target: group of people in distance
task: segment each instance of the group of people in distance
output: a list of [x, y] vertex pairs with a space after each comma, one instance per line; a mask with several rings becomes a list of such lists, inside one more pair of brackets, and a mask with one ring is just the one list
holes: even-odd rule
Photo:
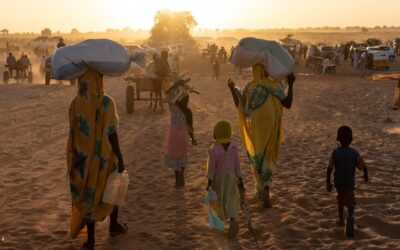
[[15, 57], [12, 53], [9, 53], [9, 54], [6, 60], [6, 64], [8, 68], [11, 77], [12, 75], [13, 77], [13, 73], [14, 69], [16, 72], [16, 76], [26, 77], [27, 75], [27, 71], [29, 66], [31, 66], [31, 63], [29, 58], [27, 54], [22, 53], [20, 58], [17, 61]]
[[[118, 129], [119, 125], [116, 107], [113, 99], [104, 93], [103, 82], [103, 75], [93, 70], [89, 70], [79, 78], [77, 96], [72, 100], [69, 111], [69, 121], [70, 127], [67, 156], [68, 162], [68, 171], [72, 201], [71, 235], [74, 239], [82, 229], [87, 226], [88, 239], [84, 246], [87, 249], [93, 249], [95, 244], [95, 223], [110, 215], [109, 234], [113, 236], [124, 233], [128, 230], [127, 225], [118, 222], [119, 208], [101, 201], [107, 177], [114, 171], [123, 172], [125, 168], [118, 138]], [[229, 79], [228, 83], [238, 115], [240, 133], [251, 164], [256, 188], [255, 197], [264, 208], [271, 208], [270, 185], [276, 165], [282, 133], [282, 124], [283, 108], [291, 108], [293, 101], [293, 87], [295, 80], [294, 73], [287, 76], [288, 88], [286, 92], [279, 82], [270, 78], [263, 65], [257, 64], [252, 67], [252, 80], [246, 84], [242, 92], [238, 92], [233, 81]], [[229, 238], [236, 238], [238, 230], [239, 205], [243, 202], [245, 189], [240, 163], [237, 144], [232, 140], [232, 129], [229, 121], [216, 121], [214, 129], [210, 128], [215, 140], [208, 152], [207, 171], [207, 190], [211, 188], [217, 193], [222, 210], [223, 219], [230, 220], [228, 234]], [[165, 165], [175, 172], [175, 187], [185, 187], [184, 174], [187, 164], [187, 151], [189, 136], [193, 137], [193, 120], [192, 113], [188, 107], [190, 88], [187, 83], [190, 79], [178, 79], [166, 93], [171, 115]], [[337, 139], [342, 145], [332, 152], [327, 172], [327, 190], [332, 191], [330, 176], [334, 170], [334, 183], [338, 193], [339, 225], [344, 224], [343, 209], [345, 205], [348, 209], [348, 214], [346, 230], [348, 236], [354, 236], [354, 181], [356, 168], [364, 169], [364, 179], [368, 180], [367, 168], [359, 153], [350, 147], [352, 140], [352, 131], [348, 126], [339, 127]], [[162, 54], [161, 59], [166, 55]]]
[[[27, 77], [27, 73], [28, 67], [32, 66], [31, 62], [27, 54], [22, 53], [20, 58], [17, 60], [13, 54], [14, 53], [9, 53], [9, 54], [6, 60], [6, 65], [9, 71], [11, 77], [13, 76], [13, 72], [15, 71], [17, 76], [23, 77]], [[41, 58], [41, 63], [40, 68], [42, 72], [44, 71], [46, 59], [46, 55], [44, 53]], [[56, 47], [59, 48], [66, 46], [66, 45], [63, 38], [60, 38], [58, 43], [57, 43]], [[48, 54], [48, 52], [45, 53]]]

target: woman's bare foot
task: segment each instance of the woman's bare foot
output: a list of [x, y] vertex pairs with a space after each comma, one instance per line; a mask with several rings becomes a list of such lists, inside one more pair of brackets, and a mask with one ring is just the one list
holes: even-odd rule
[[176, 185], [177, 188], [184, 187], [185, 185], [184, 175], [184, 171], [183, 169], [180, 171], [175, 171]]
[[189, 135], [192, 141], [192, 145], [197, 145], [197, 142], [194, 137], [194, 133], [193, 130], [194, 132], [193, 128], [189, 127]]
[[266, 208], [271, 208], [272, 206], [270, 200], [269, 190], [269, 186], [265, 186], [264, 189], [264, 191], [262, 195], [263, 203], [263, 207]]
[[83, 244], [83, 249], [88, 250], [93, 250], [94, 248], [94, 242], [92, 241], [90, 242], [88, 241]]
[[109, 230], [109, 232], [110, 236], [114, 237], [115, 236], [126, 233], [128, 230], [128, 228], [126, 224], [123, 224], [117, 223], [113, 225], [110, 225]]

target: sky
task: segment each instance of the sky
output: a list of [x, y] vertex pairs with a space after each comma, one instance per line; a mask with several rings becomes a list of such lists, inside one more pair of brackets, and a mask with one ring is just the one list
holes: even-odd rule
[[0, 29], [7, 28], [11, 32], [40, 32], [43, 28], [47, 27], [54, 31], [69, 32], [73, 27], [82, 32], [93, 31], [102, 31], [108, 28], [116, 28], [121, 29], [127, 27], [135, 29], [151, 29], [157, 10], [190, 11], [198, 22], [198, 28], [226, 29], [241, 28], [248, 28], [253, 29], [314, 27], [333, 26], [360, 26], [373, 27], [379, 25], [400, 26], [399, 12], [400, 0], [265, 0], [124, 0], [0, 0]]

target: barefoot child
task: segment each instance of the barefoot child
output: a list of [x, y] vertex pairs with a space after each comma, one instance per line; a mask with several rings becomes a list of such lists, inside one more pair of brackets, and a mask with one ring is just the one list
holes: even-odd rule
[[236, 144], [231, 141], [232, 132], [230, 124], [226, 121], [219, 121], [214, 128], [214, 138], [216, 141], [211, 147], [209, 151], [209, 157], [207, 166], [208, 180], [207, 190], [211, 187], [217, 194], [220, 203], [222, 219], [230, 219], [230, 224], [228, 234], [228, 238], [236, 238], [239, 228], [236, 220], [239, 216], [240, 200], [239, 188], [242, 192], [244, 191], [240, 166]]
[[341, 126], [337, 132], [337, 139], [341, 144], [341, 146], [334, 150], [331, 156], [327, 172], [327, 189], [330, 193], [332, 190], [332, 185], [330, 179], [332, 171], [334, 170], [334, 184], [337, 191], [337, 197], [339, 216], [338, 225], [344, 226], [344, 219], [343, 210], [345, 205], [348, 210], [348, 214], [346, 226], [346, 234], [349, 238], [354, 236], [354, 216], [355, 199], [354, 195], [355, 183], [355, 168], [365, 171], [363, 176], [366, 183], [368, 180], [368, 173], [367, 168], [360, 154], [354, 149], [348, 146], [352, 143], [352, 131], [350, 127], [346, 126]]

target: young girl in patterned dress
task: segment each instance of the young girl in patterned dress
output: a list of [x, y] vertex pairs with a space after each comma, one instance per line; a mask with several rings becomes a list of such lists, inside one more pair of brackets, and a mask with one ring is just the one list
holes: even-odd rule
[[228, 233], [228, 238], [236, 238], [239, 229], [237, 221], [236, 221], [239, 216], [240, 200], [239, 188], [242, 193], [244, 191], [242, 179], [242, 175], [240, 169], [240, 164], [236, 145], [232, 140], [232, 131], [229, 122], [225, 121], [220, 121], [215, 125], [214, 132], [214, 136], [215, 142], [209, 151], [209, 155], [207, 167], [208, 180], [207, 191], [211, 187], [217, 194], [220, 203], [222, 219], [230, 219], [230, 223]]

